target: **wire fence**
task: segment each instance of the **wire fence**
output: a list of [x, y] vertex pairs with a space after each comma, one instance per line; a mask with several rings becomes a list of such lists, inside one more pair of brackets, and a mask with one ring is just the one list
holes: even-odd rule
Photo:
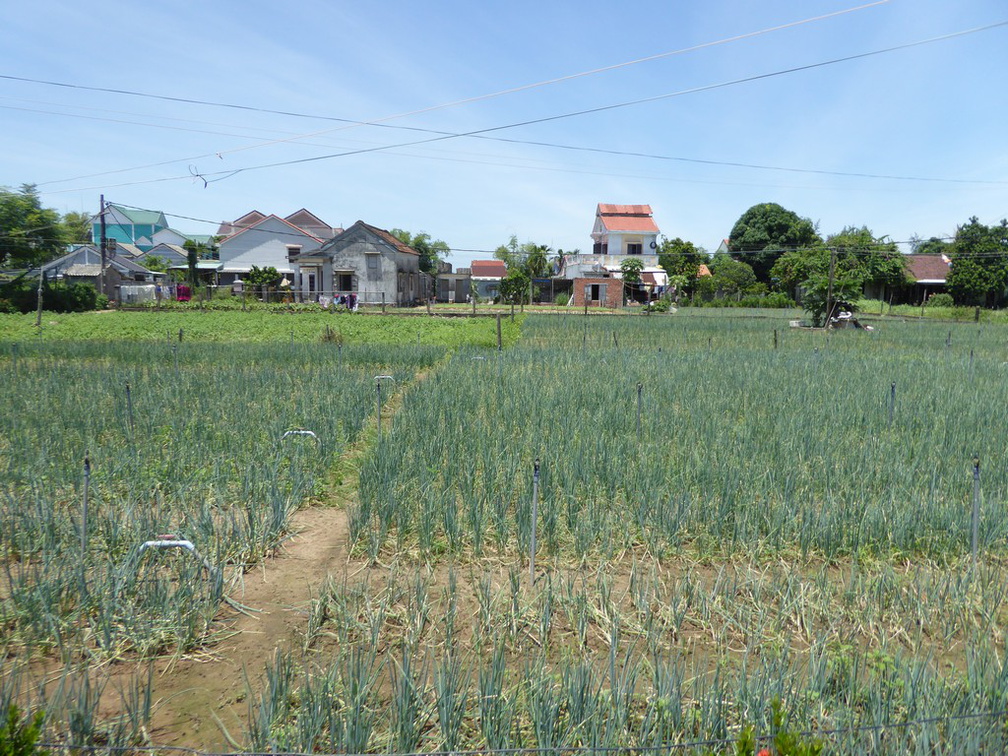
[[[1008, 743], [1004, 725], [1008, 722], [1008, 709], [930, 717], [897, 722], [829, 729], [797, 731], [795, 735], [805, 739], [818, 739], [826, 745], [826, 752], [853, 739], [864, 744], [864, 736], [883, 736], [888, 732], [903, 732], [915, 728], [956, 723], [979, 723], [990, 735], [998, 737], [999, 748], [992, 751], [990, 742], [973, 740], [975, 748], [961, 753], [984, 753], [1003, 752]], [[628, 756], [701, 752], [733, 751], [738, 741], [737, 736], [649, 745], [603, 746], [572, 746], [464, 749], [448, 751], [419, 751], [396, 756], [543, 756], [612, 756], [619, 753]], [[40, 747], [52, 752], [72, 752], [76, 754], [119, 756], [131, 754], [173, 753], [191, 756], [369, 756], [373, 754], [392, 754], [385, 749], [360, 753], [341, 752], [324, 755], [320, 752], [274, 751], [205, 751], [184, 746], [162, 745], [130, 746], [82, 745], [65, 743], [39, 743]], [[774, 737], [771, 733], [753, 735], [758, 747], [770, 745]], [[890, 744], [896, 748], [892, 753], [906, 753], [903, 742]], [[936, 743], [931, 743], [926, 752], [946, 752]], [[871, 752], [889, 752], [875, 748]], [[876, 746], [886, 745], [876, 742]]]

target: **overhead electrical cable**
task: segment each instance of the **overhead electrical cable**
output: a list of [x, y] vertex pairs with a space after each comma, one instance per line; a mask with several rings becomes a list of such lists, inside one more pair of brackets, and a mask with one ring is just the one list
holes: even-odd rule
[[[154, 94], [106, 87], [95, 87], [0, 74], [0, 79], [71, 89], [147, 98], [194, 105], [201, 105], [300, 118], [317, 118], [346, 124], [333, 130], [376, 125], [399, 119], [470, 104], [597, 75], [664, 58], [696, 51], [795, 27], [887, 4], [891, 0], [876, 0], [869, 3], [824, 14], [702, 43], [665, 51], [574, 74], [570, 74], [530, 84], [525, 84], [485, 94], [421, 108], [367, 121], [358, 121], [330, 116], [321, 116], [252, 106]], [[304, 133], [303, 138], [308, 138], [325, 132]], [[264, 142], [262, 146], [279, 142]], [[238, 151], [247, 147], [228, 151]]]
[[[671, 51], [663, 52], [637, 59], [511, 88], [367, 121], [281, 110], [238, 104], [195, 99], [114, 88], [92, 86], [0, 74], [1, 79], [72, 89], [107, 93], [160, 100], [178, 103], [209, 106], [293, 117], [333, 121], [345, 124], [338, 128], [304, 134], [286, 139], [272, 140], [244, 147], [181, 158], [177, 160], [142, 166], [137, 169], [218, 156], [257, 147], [300, 140], [342, 129], [368, 126], [389, 127], [389, 121], [472, 103], [574, 80], [635, 65], [743, 40], [886, 4], [891, 0], [878, 0], [869, 3], [817, 16]], [[72, 178], [45, 183], [61, 183], [78, 179]], [[118, 169], [116, 173], [133, 169]]]
[[754, 82], [904, 50], [961, 37], [1001, 27], [1008, 26], [1008, 20], [996, 23], [926, 39], [789, 68], [686, 89], [652, 96], [555, 115], [525, 120], [509, 124], [391, 145], [382, 146], [243, 167], [232, 170], [201, 174], [205, 178], [209, 176], [218, 176], [217, 181], [245, 172], [289, 165], [295, 165], [424, 144], [428, 144], [463, 137], [469, 137], [537, 124], [546, 123], [660, 101]]
[[[789, 68], [637, 99], [565, 113], [463, 132], [442, 134], [423, 139], [358, 149], [211, 172], [197, 171], [195, 175], [207, 183], [217, 182], [245, 172], [315, 162], [435, 143], [463, 137], [479, 137], [501, 131], [619, 109], [773, 78], [918, 47], [1008, 26], [1008, 20], [916, 41]], [[186, 175], [122, 183], [113, 186], [128, 186], [194, 177], [192, 172]], [[908, 180], [929, 180], [907, 176], [903, 177], [863, 174], [862, 177], [885, 178]], [[98, 187], [86, 187], [62, 191], [82, 191]], [[966, 182], [971, 183], [1004, 183], [1000, 182]], [[798, 171], [811, 169], [791, 169]]]

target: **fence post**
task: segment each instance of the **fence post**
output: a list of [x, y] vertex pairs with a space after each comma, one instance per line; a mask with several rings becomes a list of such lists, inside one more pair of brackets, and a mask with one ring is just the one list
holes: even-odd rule
[[86, 598], [86, 570], [87, 536], [89, 491], [91, 468], [89, 457], [89, 452], [86, 451], [84, 462], [84, 477], [82, 511], [81, 520], [81, 570], [80, 577], [81, 583], [80, 587], [82, 609]]
[[501, 314], [497, 312], [496, 318], [496, 322], [497, 344], [498, 351], [502, 351], [502, 333]]
[[973, 462], [973, 475], [974, 485], [972, 515], [972, 536], [971, 541], [972, 561], [974, 570], [976, 569], [978, 553], [978, 539], [980, 508], [980, 462], [978, 457], [974, 457]]
[[530, 586], [534, 586], [535, 578], [536, 535], [538, 506], [538, 494], [540, 467], [540, 461], [538, 457], [534, 461], [533, 492], [532, 509], [530, 535]]

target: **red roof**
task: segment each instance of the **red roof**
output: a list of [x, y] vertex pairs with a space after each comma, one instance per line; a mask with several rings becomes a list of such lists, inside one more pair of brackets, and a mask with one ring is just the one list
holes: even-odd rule
[[949, 269], [949, 264], [945, 262], [940, 254], [911, 254], [906, 257], [908, 274], [916, 281], [926, 280], [931, 281], [946, 281]]
[[362, 221], [358, 221], [357, 223], [368, 229], [398, 251], [405, 254], [419, 255], [418, 251], [406, 244], [386, 230], [373, 226]]
[[647, 205], [622, 205], [598, 203], [597, 215], [602, 221], [605, 228], [610, 231], [650, 232], [658, 233], [659, 229], [653, 220], [651, 207]]
[[473, 277], [488, 278], [502, 278], [507, 275], [507, 270], [503, 261], [497, 260], [473, 260], [471, 266], [471, 274]]

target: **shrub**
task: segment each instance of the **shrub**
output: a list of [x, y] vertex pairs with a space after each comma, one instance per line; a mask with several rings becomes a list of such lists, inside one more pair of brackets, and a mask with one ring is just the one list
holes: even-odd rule
[[951, 293], [940, 293], [932, 294], [925, 303], [927, 307], [951, 307], [955, 304]]
[[[103, 306], [107, 305], [107, 297], [100, 297], [92, 285], [85, 283], [66, 284], [61, 282], [53, 282], [45, 281], [43, 287], [43, 309], [62, 313], [69, 312], [82, 312], [97, 309], [100, 301]], [[28, 313], [35, 310], [37, 306], [37, 280], [23, 277], [0, 286], [0, 311]]]
[[22, 717], [17, 705], [11, 704], [8, 709], [6, 718], [0, 724], [0, 756], [42, 756], [49, 753], [37, 745], [44, 719], [44, 713], [38, 710], [32, 718]]

